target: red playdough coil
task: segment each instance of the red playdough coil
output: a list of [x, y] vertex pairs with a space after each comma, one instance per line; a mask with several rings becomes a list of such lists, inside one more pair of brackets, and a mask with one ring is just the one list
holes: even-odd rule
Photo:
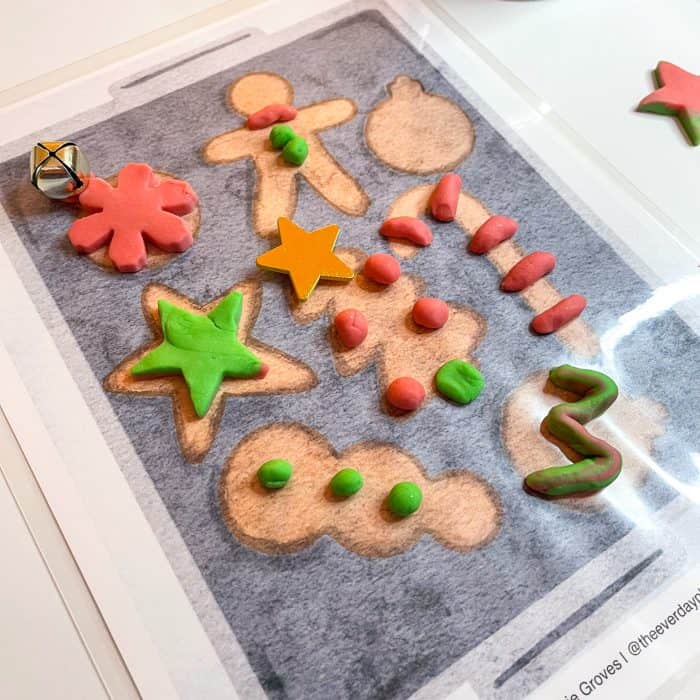
[[453, 221], [456, 215], [462, 184], [460, 176], [454, 173], [450, 173], [442, 177], [431, 195], [430, 203], [432, 216], [437, 220], [441, 222], [448, 222]]
[[560, 329], [561, 327], [579, 316], [585, 308], [587, 304], [586, 298], [578, 294], [574, 294], [564, 299], [550, 308], [536, 316], [531, 323], [531, 327], [534, 332], [541, 335], [553, 333]]
[[395, 282], [400, 277], [401, 271], [399, 263], [393, 256], [385, 253], [376, 253], [369, 256], [366, 260], [363, 267], [363, 275], [368, 279], [376, 283], [384, 285], [389, 285]]
[[391, 382], [387, 389], [386, 396], [388, 403], [397, 408], [404, 411], [412, 411], [417, 409], [422, 403], [425, 398], [425, 390], [421, 383], [411, 377], [400, 377]]
[[393, 238], [404, 239], [421, 246], [426, 246], [430, 244], [433, 238], [431, 230], [424, 222], [417, 218], [404, 216], [405, 217], [397, 217], [385, 220], [380, 229], [380, 233], [386, 237]]
[[480, 255], [488, 252], [504, 241], [512, 237], [516, 232], [518, 228], [518, 223], [511, 218], [499, 215], [495, 215], [490, 217], [487, 221], [483, 223], [472, 237], [469, 243], [468, 248], [469, 252]]
[[246, 124], [249, 129], [255, 130], [262, 129], [279, 122], [286, 122], [295, 119], [297, 115], [297, 111], [293, 106], [285, 104], [271, 104], [248, 116]]
[[368, 331], [368, 322], [365, 316], [361, 311], [354, 309], [345, 309], [336, 315], [334, 322], [335, 331], [342, 344], [348, 348], [354, 348], [360, 345], [366, 338]]
[[526, 256], [516, 263], [504, 277], [501, 284], [501, 289], [506, 292], [517, 292], [521, 291], [549, 273], [553, 270], [556, 264], [556, 257], [549, 252], [537, 251]]
[[429, 329], [438, 329], [445, 325], [449, 317], [449, 307], [443, 300], [430, 297], [424, 297], [417, 300], [414, 305], [412, 311], [412, 318], [416, 324]]

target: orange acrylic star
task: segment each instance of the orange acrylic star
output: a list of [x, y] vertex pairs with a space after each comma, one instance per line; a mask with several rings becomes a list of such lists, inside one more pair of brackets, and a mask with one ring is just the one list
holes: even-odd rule
[[669, 62], [661, 61], [656, 68], [655, 75], [658, 89], [643, 99], [638, 106], [638, 111], [649, 112], [678, 117], [691, 143], [696, 146], [700, 145], [700, 76], [692, 74]]
[[286, 218], [281, 218], [277, 221], [281, 244], [258, 257], [256, 262], [259, 267], [276, 272], [289, 274], [296, 296], [301, 300], [308, 299], [320, 279], [334, 280], [338, 281], [351, 280], [354, 276], [354, 271], [333, 253], [339, 230], [338, 225], [332, 225], [308, 232]]

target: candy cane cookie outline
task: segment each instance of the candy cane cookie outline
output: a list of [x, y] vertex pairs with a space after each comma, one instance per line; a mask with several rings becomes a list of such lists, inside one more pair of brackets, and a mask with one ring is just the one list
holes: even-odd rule
[[[600, 352], [599, 340], [591, 327], [582, 318], [578, 317], [573, 319], [554, 333], [563, 345], [582, 357], [588, 358], [596, 356]], [[387, 213], [386, 219], [398, 217], [417, 217], [430, 212], [430, 202], [434, 187], [433, 183], [413, 187], [407, 190], [396, 199]], [[548, 311], [569, 297], [562, 296], [555, 286], [543, 276], [518, 293], [537, 317]], [[493, 216], [484, 205], [470, 193], [463, 190], [460, 194], [455, 220], [469, 239], [485, 223]], [[528, 255], [512, 238], [503, 241], [484, 255], [503, 277], [519, 262]], [[419, 249], [411, 243], [398, 240], [390, 240], [389, 245], [393, 253], [403, 259], [409, 259], [416, 255]]]
[[549, 378], [557, 386], [582, 397], [577, 401], [557, 404], [549, 412], [545, 420], [547, 431], [584, 458], [580, 461], [566, 466], [549, 467], [529, 474], [524, 483], [528, 490], [542, 496], [555, 498], [565, 496], [589, 494], [599, 491], [613, 482], [620, 475], [622, 467], [622, 457], [617, 449], [605, 441], [592, 435], [584, 426], [593, 419], [601, 415], [614, 403], [618, 396], [618, 387], [611, 378], [601, 372], [574, 367], [570, 365], [561, 365], [550, 370]]

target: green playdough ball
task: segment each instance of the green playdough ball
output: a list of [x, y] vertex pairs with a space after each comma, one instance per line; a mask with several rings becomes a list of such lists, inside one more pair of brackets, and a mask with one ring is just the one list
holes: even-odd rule
[[284, 487], [288, 482], [292, 475], [293, 467], [288, 461], [280, 459], [273, 459], [263, 464], [258, 470], [257, 475], [260, 484], [267, 489], [279, 489]]
[[348, 497], [358, 492], [363, 487], [363, 477], [357, 470], [349, 468], [345, 468], [335, 474], [330, 483], [331, 492], [338, 497]]
[[478, 397], [484, 386], [484, 377], [472, 364], [462, 360], [454, 359], [441, 366], [436, 375], [435, 379], [437, 388], [440, 394], [456, 403], [464, 405], [469, 403]]
[[399, 482], [391, 490], [388, 497], [388, 506], [391, 512], [398, 516], [403, 517], [410, 515], [418, 510], [422, 501], [422, 493], [419, 487], [413, 482]]
[[283, 159], [294, 166], [301, 166], [308, 156], [308, 145], [305, 139], [299, 136], [296, 136], [286, 143], [282, 152]]
[[289, 126], [284, 124], [280, 124], [273, 127], [270, 132], [270, 141], [273, 148], [278, 150], [284, 148], [285, 145], [295, 137], [295, 131]]

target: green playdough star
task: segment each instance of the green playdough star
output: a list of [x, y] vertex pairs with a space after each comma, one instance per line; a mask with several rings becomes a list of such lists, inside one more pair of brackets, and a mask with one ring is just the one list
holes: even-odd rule
[[189, 312], [161, 299], [158, 304], [164, 341], [132, 367], [131, 373], [136, 376], [183, 374], [196, 413], [200, 418], [206, 414], [222, 382], [225, 377], [250, 378], [259, 374], [263, 366], [260, 360], [237, 339], [238, 326], [241, 316], [243, 295], [237, 291], [229, 294], [206, 316]]

